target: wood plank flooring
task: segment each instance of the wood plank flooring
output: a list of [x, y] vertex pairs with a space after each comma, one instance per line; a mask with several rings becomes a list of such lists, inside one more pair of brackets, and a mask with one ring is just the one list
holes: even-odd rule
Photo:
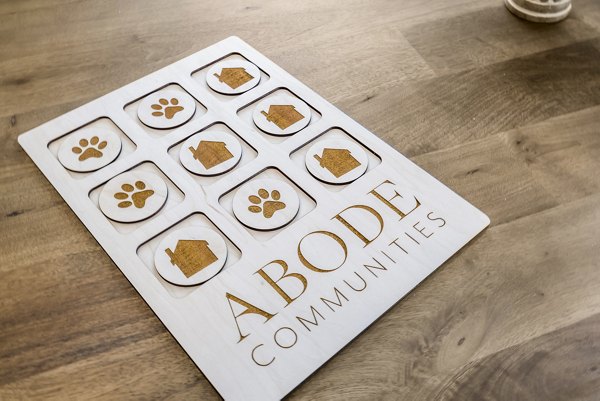
[[18, 145], [17, 135], [232, 34], [241, 37], [485, 212], [492, 219], [492, 225], [291, 394], [289, 400], [600, 400], [600, 4], [595, 0], [573, 0], [573, 12], [566, 21], [553, 25], [537, 25], [514, 18], [498, 0], [308, 1], [215, 2], [175, 1], [3, 0], [0, 9], [0, 400], [130, 399], [217, 400], [218, 395]]

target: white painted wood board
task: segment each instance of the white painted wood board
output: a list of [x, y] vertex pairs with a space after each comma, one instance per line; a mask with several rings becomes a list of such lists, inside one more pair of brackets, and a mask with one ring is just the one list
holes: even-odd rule
[[[216, 389], [226, 400], [276, 400], [286, 395], [487, 226], [488, 217], [237, 37], [230, 37], [19, 136], [20, 144]], [[199, 225], [211, 229], [223, 237], [228, 256], [221, 271], [198, 286], [177, 286], [163, 279], [154, 266], [153, 256], [162, 242], [174, 248], [176, 243], [164, 240], [177, 231]], [[255, 230], [239, 222], [232, 211], [236, 189], [248, 182], [275, 179], [290, 185], [298, 196], [299, 208], [289, 224], [274, 230]], [[98, 207], [103, 187], [111, 179], [130, 170], [136, 178], [150, 172], [163, 180], [169, 192], [161, 209], [145, 220], [128, 224], [108, 219]], [[306, 168], [307, 151], [320, 139], [343, 138], [359, 145], [368, 157], [367, 171], [351, 183], [332, 185], [315, 178]], [[216, 127], [239, 139], [242, 155], [233, 168], [217, 176], [195, 175], [184, 168], [179, 159], [182, 145], [189, 137]], [[84, 131], [99, 126], [119, 134], [124, 148], [112, 163], [87, 173], [65, 169], [58, 160], [59, 144]], [[257, 127], [252, 120], [257, 105], [271, 94], [285, 92], [309, 106], [301, 109], [305, 120], [289, 130], [275, 130], [270, 134]], [[245, 60], [259, 67], [260, 80], [253, 69], [253, 87], [233, 96], [213, 91], [206, 82], [207, 72], [217, 61]], [[165, 87], [173, 97], [184, 97], [194, 110], [192, 116], [182, 109], [180, 120], [152, 128], [138, 120], [138, 111], [146, 97]], [[323, 162], [322, 167], [335, 171], [339, 164]]]

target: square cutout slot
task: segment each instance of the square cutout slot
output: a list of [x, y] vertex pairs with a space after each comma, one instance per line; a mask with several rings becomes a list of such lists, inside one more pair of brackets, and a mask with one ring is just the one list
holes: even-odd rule
[[[129, 170], [122, 172], [124, 173], [128, 171], [137, 171], [153, 173], [159, 176], [165, 183], [168, 189], [168, 195], [165, 203], [156, 213], [145, 219], [137, 222], [129, 223], [123, 223], [112, 220], [105, 216], [105, 217], [115, 228], [118, 232], [125, 233], [133, 232], [160, 214], [169, 209], [182, 202], [185, 196], [181, 190], [155, 165], [150, 162], [145, 162]], [[90, 192], [89, 196], [92, 202], [99, 208], [99, 196], [106, 183], [95, 188]]]
[[[154, 262], [154, 257], [159, 245], [163, 239], [173, 232], [182, 228], [194, 226], [200, 226], [212, 229], [221, 235], [225, 241], [227, 249], [227, 258], [224, 266], [221, 271], [229, 268], [239, 261], [241, 257], [241, 251], [203, 214], [195, 213], [176, 224], [140, 246], [137, 250], [137, 254], [151, 272], [161, 283], [174, 298], [182, 298], [201, 288], [203, 284], [187, 287], [175, 285], [163, 279], [157, 271]], [[220, 272], [213, 276], [217, 276]]]
[[[265, 242], [287, 230], [316, 207], [316, 202], [303, 190], [291, 180], [276, 168], [271, 167], [264, 170], [240, 184], [222, 196], [219, 200], [220, 205], [230, 214], [236, 219], [236, 222], [249, 231], [251, 235], [259, 241]], [[298, 212], [290, 222], [282, 227], [277, 229], [265, 231], [251, 228], [239, 221], [235, 216], [233, 209], [233, 199], [237, 190], [247, 182], [254, 180], [263, 178], [283, 181], [291, 186], [298, 196], [299, 200], [299, 207]]]
[[[252, 147], [239, 135], [228, 127], [226, 124], [219, 122], [220, 123], [215, 123], [199, 131], [194, 133], [170, 148], [167, 153], [182, 166], [188, 174], [190, 174], [199, 185], [204, 186], [208, 186], [226, 176], [233, 171], [255, 159], [257, 155], [257, 151]], [[183, 145], [188, 138], [201, 132], [220, 133], [225, 133], [234, 136], [240, 143], [242, 150], [241, 159], [232, 169], [221, 174], [210, 176], [206, 176], [198, 175], [187, 170], [182, 164], [180, 158], [180, 152]]]
[[[215, 97], [220, 100], [225, 102], [230, 101], [241, 95], [248, 93], [265, 84], [271, 77], [265, 72], [255, 63], [249, 60], [237, 52], [215, 61], [196, 70], [191, 73], [192, 78], [202, 87], [204, 88]], [[207, 73], [210, 68], [217, 63], [225, 61], [234, 61], [239, 60], [252, 63], [260, 70], [260, 81], [256, 86], [243, 93], [228, 95], [217, 92], [208, 86], [206, 79]]]
[[272, 143], [281, 143], [296, 134], [284, 136], [278, 136], [270, 134], [258, 128], [253, 119], [253, 113], [258, 104], [264, 100], [281, 95], [286, 95], [300, 100], [308, 105], [311, 113], [311, 118], [309, 124], [304, 128], [297, 132], [301, 132], [316, 122], [321, 118], [321, 114], [309, 104], [297, 96], [287, 89], [280, 88], [264, 96], [245, 106], [238, 111], [238, 116], [253, 128], [253, 129]]
[[[124, 108], [124, 111], [134, 120], [136, 124], [151, 136], [157, 138], [161, 138], [171, 133], [176, 130], [183, 129], [187, 126], [190, 126], [192, 122], [201, 118], [205, 114], [207, 110], [205, 106], [199, 102], [189, 93], [179, 85], [173, 83], [157, 89], [151, 92], [146, 94], [132, 102], [127, 104]], [[196, 105], [196, 109], [193, 116], [186, 122], [174, 128], [162, 129], [153, 128], [143, 123], [138, 116], [138, 109], [145, 98], [150, 95], [163, 90], [171, 90], [185, 94], [191, 97], [194, 101]]]
[[51, 153], [58, 159], [58, 153], [60, 148], [63, 143], [72, 136], [77, 136], [81, 134], [82, 139], [90, 140], [89, 135], [93, 135], [94, 131], [105, 132], [110, 132], [115, 134], [121, 139], [121, 148], [120, 152], [116, 158], [108, 164], [93, 171], [85, 172], [77, 172], [64, 168], [72, 178], [81, 179], [94, 172], [110, 165], [116, 161], [124, 158], [135, 151], [136, 147], [135, 143], [110, 119], [107, 117], [102, 117], [100, 118], [72, 131], [49, 143], [48, 148]]
[[[368, 148], [345, 131], [337, 127], [330, 129], [293, 151], [290, 155], [291, 160], [300, 168], [307, 170], [305, 159], [308, 152], [312, 145], [318, 141], [323, 140], [334, 139], [347, 140], [352, 142], [362, 148], [368, 156], [368, 168], [362, 176], [356, 179], [358, 180], [367, 174], [381, 163], [381, 158]], [[327, 189], [333, 192], [338, 192], [352, 184], [352, 182], [345, 184], [330, 184], [316, 178], [308, 171], [307, 171], [312, 177]]]

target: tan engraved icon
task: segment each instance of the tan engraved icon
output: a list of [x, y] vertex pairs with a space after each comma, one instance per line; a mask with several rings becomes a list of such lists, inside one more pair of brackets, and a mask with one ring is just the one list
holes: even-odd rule
[[104, 149], [107, 145], [107, 141], [100, 142], [98, 136], [94, 136], [88, 141], [87, 139], [83, 138], [79, 140], [79, 146], [72, 147], [72, 152], [79, 155], [78, 160], [83, 161], [90, 158], [101, 158], [103, 155], [102, 149]]
[[337, 178], [338, 178], [351, 171], [361, 165], [361, 163], [353, 157], [348, 149], [323, 148], [322, 156], [315, 154], [314, 157], [319, 163], [321, 167], [325, 168]]
[[215, 166], [220, 164], [234, 157], [232, 153], [228, 150], [226, 145], [224, 142], [216, 141], [207, 141], [203, 140], [198, 143], [196, 150], [192, 145], [188, 148], [193, 155], [193, 158], [197, 160], [208, 170]]
[[170, 101], [164, 98], [160, 98], [157, 103], [151, 105], [151, 108], [156, 111], [152, 112], [152, 115], [156, 117], [160, 117], [164, 115], [167, 119], [172, 119], [175, 115], [177, 113], [184, 110], [183, 106], [179, 106], [179, 100], [174, 97], [170, 99]]
[[284, 130], [305, 117], [297, 111], [293, 105], [271, 105], [268, 112], [262, 111], [260, 113], [264, 115], [268, 121], [273, 123], [279, 127], [280, 129]]
[[254, 78], [252, 75], [247, 72], [244, 68], [240, 67], [234, 68], [221, 68], [221, 74], [214, 73], [213, 75], [218, 78], [220, 82], [224, 83], [232, 89], [236, 89], [240, 86], [248, 82]]
[[248, 206], [248, 210], [253, 213], [262, 213], [265, 218], [271, 218], [276, 211], [286, 208], [286, 204], [280, 200], [281, 195], [279, 191], [275, 190], [271, 191], [270, 196], [267, 190], [262, 188], [258, 190], [258, 195], [251, 195], [247, 198], [253, 205]]
[[204, 240], [179, 240], [174, 251], [169, 248], [165, 249], [165, 253], [170, 257], [170, 261], [172, 265], [176, 265], [187, 278], [188, 278], [197, 273], [214, 262], [218, 260], [217, 256], [212, 252], [208, 245], [208, 242]]
[[146, 188], [146, 184], [142, 181], [135, 181], [135, 188], [133, 185], [126, 183], [121, 186], [121, 189], [125, 192], [118, 192], [114, 194], [114, 198], [122, 201], [118, 203], [118, 208], [125, 208], [129, 207], [133, 204], [136, 208], [140, 209], [144, 207], [147, 199], [153, 195], [154, 191]]

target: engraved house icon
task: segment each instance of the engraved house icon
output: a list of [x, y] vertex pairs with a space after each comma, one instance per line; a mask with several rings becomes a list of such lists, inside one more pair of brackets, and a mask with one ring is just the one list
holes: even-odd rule
[[240, 67], [234, 68], [221, 68], [221, 74], [214, 73], [213, 75], [218, 78], [220, 82], [224, 83], [230, 87], [231, 89], [235, 89], [255, 78], [247, 72], [244, 68]]
[[234, 157], [232, 153], [227, 148], [225, 142], [213, 141], [200, 141], [196, 149], [190, 146], [189, 149], [193, 154], [193, 158], [199, 161], [207, 170]]
[[188, 278], [197, 273], [214, 262], [218, 260], [217, 256], [212, 252], [208, 246], [208, 242], [204, 240], [179, 240], [174, 251], [169, 248], [165, 249], [165, 253], [170, 257], [171, 264], [176, 265], [187, 278]]
[[338, 178], [362, 164], [353, 157], [348, 149], [323, 148], [322, 156], [313, 155], [321, 167], [325, 168], [337, 178]]
[[295, 123], [303, 119], [305, 117], [297, 111], [293, 105], [270, 105], [268, 113], [262, 110], [261, 112], [266, 118], [270, 122], [276, 124], [280, 129], [284, 130]]

